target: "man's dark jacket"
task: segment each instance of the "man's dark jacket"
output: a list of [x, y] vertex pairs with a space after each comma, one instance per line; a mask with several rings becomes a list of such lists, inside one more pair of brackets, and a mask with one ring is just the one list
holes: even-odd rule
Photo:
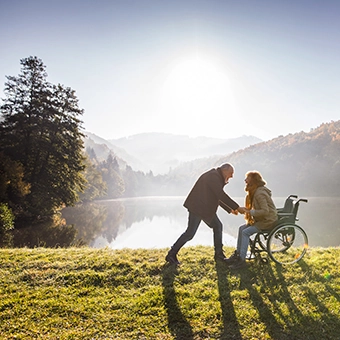
[[201, 175], [193, 187], [183, 205], [192, 213], [199, 216], [208, 222], [213, 218], [219, 205], [229, 213], [233, 210], [237, 209], [240, 206], [226, 194], [223, 190], [225, 183], [221, 168], [212, 169]]

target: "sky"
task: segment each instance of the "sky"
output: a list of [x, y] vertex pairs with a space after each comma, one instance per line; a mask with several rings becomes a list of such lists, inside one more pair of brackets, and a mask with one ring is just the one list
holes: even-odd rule
[[321, 0], [139, 0], [0, 0], [0, 98], [4, 98], [5, 76], [17, 76], [20, 72], [20, 60], [35, 55], [45, 63], [49, 83], [59, 83], [74, 89], [84, 112], [82, 117], [84, 129], [106, 139], [114, 139], [147, 132], [159, 132], [186, 135], [192, 137], [203, 136], [221, 138], [234, 138], [244, 135], [252, 135], [265, 140], [302, 131], [308, 132], [323, 123], [340, 120], [340, 1]]

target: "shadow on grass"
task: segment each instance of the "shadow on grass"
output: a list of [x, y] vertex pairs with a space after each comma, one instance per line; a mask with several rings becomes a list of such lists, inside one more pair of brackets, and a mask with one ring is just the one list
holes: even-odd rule
[[[328, 278], [327, 274], [322, 276], [315, 273], [311, 274], [313, 275], [312, 279], [315, 281], [322, 283], [328, 293], [335, 297], [338, 300], [336, 301], [340, 301], [340, 297], [339, 293], [332, 288], [330, 284], [330, 283], [332, 279], [330, 275]], [[311, 268], [306, 263], [303, 259], [298, 262], [298, 263], [304, 272], [312, 272]]]
[[186, 319], [182, 313], [180, 308], [176, 297], [176, 293], [174, 287], [174, 279], [178, 273], [176, 265], [167, 265], [163, 267], [162, 279], [163, 291], [166, 311], [168, 316], [168, 326], [172, 335], [178, 340], [194, 340], [192, 329], [189, 323]]
[[221, 304], [223, 324], [223, 331], [219, 339], [227, 340], [231, 339], [240, 340], [242, 339], [239, 326], [230, 294], [231, 288], [228, 279], [229, 270], [225, 263], [216, 262], [216, 268], [218, 280], [219, 299]]
[[340, 301], [339, 293], [332, 288], [327, 278], [314, 272], [302, 259], [298, 263], [305, 273], [312, 273], [310, 279], [317, 283], [321, 284], [324, 289], [324, 293], [319, 291], [314, 291], [306, 286], [301, 288], [301, 293], [308, 299], [310, 306], [317, 314], [321, 315], [321, 318], [316, 319], [306, 318], [303, 323], [310, 331], [316, 339], [327, 339], [336, 340], [340, 339], [340, 329], [339, 331], [340, 323], [340, 316], [334, 313], [334, 311], [329, 310], [325, 303], [323, 301], [329, 300], [331, 296]]
[[[278, 297], [274, 290], [279, 285], [281, 285], [281, 280], [277, 280], [270, 265], [260, 265], [256, 266], [254, 265], [240, 271], [239, 273], [241, 281], [240, 289], [247, 289], [249, 293], [252, 304], [248, 307], [251, 308], [256, 307], [260, 320], [266, 326], [266, 330], [272, 339], [285, 339], [293, 340], [285, 334], [284, 327], [277, 319], [276, 315], [280, 314], [280, 319], [284, 318], [284, 317], [277, 305], [288, 300], [292, 301], [289, 296], [286, 286], [283, 293], [281, 289]], [[298, 310], [293, 303], [289, 305], [290, 310], [298, 314]], [[262, 292], [257, 289], [259, 285], [263, 290]], [[264, 292], [269, 289], [269, 293]], [[275, 313], [273, 310], [274, 307]]]
[[[253, 305], [257, 309], [261, 321], [266, 325], [266, 329], [271, 338], [284, 340], [327, 339], [331, 340], [339, 339], [338, 331], [340, 323], [340, 318], [334, 315], [325, 305], [317, 292], [313, 292], [307, 285], [301, 286], [301, 295], [297, 296], [293, 299], [290, 293], [289, 288], [292, 284], [287, 283], [283, 273], [284, 269], [281, 265], [275, 264], [275, 274], [271, 265], [257, 266], [242, 270], [239, 274], [241, 279], [241, 289], [247, 289], [250, 295]], [[339, 299], [339, 294], [327, 284], [326, 280], [323, 276], [312, 277], [313, 281], [319, 281], [323, 283], [326, 290], [337, 299]], [[310, 269], [302, 259], [299, 264], [303, 271], [307, 273]], [[318, 313], [321, 317], [311, 317], [310, 309]]]

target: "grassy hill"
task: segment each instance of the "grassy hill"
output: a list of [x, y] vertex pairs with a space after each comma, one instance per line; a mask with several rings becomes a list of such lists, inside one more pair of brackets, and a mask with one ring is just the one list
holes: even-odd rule
[[[222, 263], [214, 264], [212, 247], [195, 246], [182, 249], [179, 257], [183, 264], [177, 268], [164, 263], [165, 249], [143, 250], [120, 250], [81, 248], [59, 249], [0, 249], [0, 339], [180, 339], [187, 340], [210, 339], [283, 339], [340, 339], [340, 248], [312, 248], [299, 263], [284, 268], [271, 262], [267, 266], [254, 263], [248, 268], [233, 273]], [[226, 253], [230, 254], [233, 250], [226, 247]]]

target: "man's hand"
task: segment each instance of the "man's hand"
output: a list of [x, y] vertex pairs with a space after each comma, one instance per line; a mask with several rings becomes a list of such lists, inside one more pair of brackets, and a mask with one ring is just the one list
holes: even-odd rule
[[235, 215], [238, 215], [238, 210], [231, 210], [231, 213]]
[[242, 214], [245, 214], [247, 212], [249, 212], [247, 211], [249, 210], [244, 207], [238, 207], [237, 211]]

